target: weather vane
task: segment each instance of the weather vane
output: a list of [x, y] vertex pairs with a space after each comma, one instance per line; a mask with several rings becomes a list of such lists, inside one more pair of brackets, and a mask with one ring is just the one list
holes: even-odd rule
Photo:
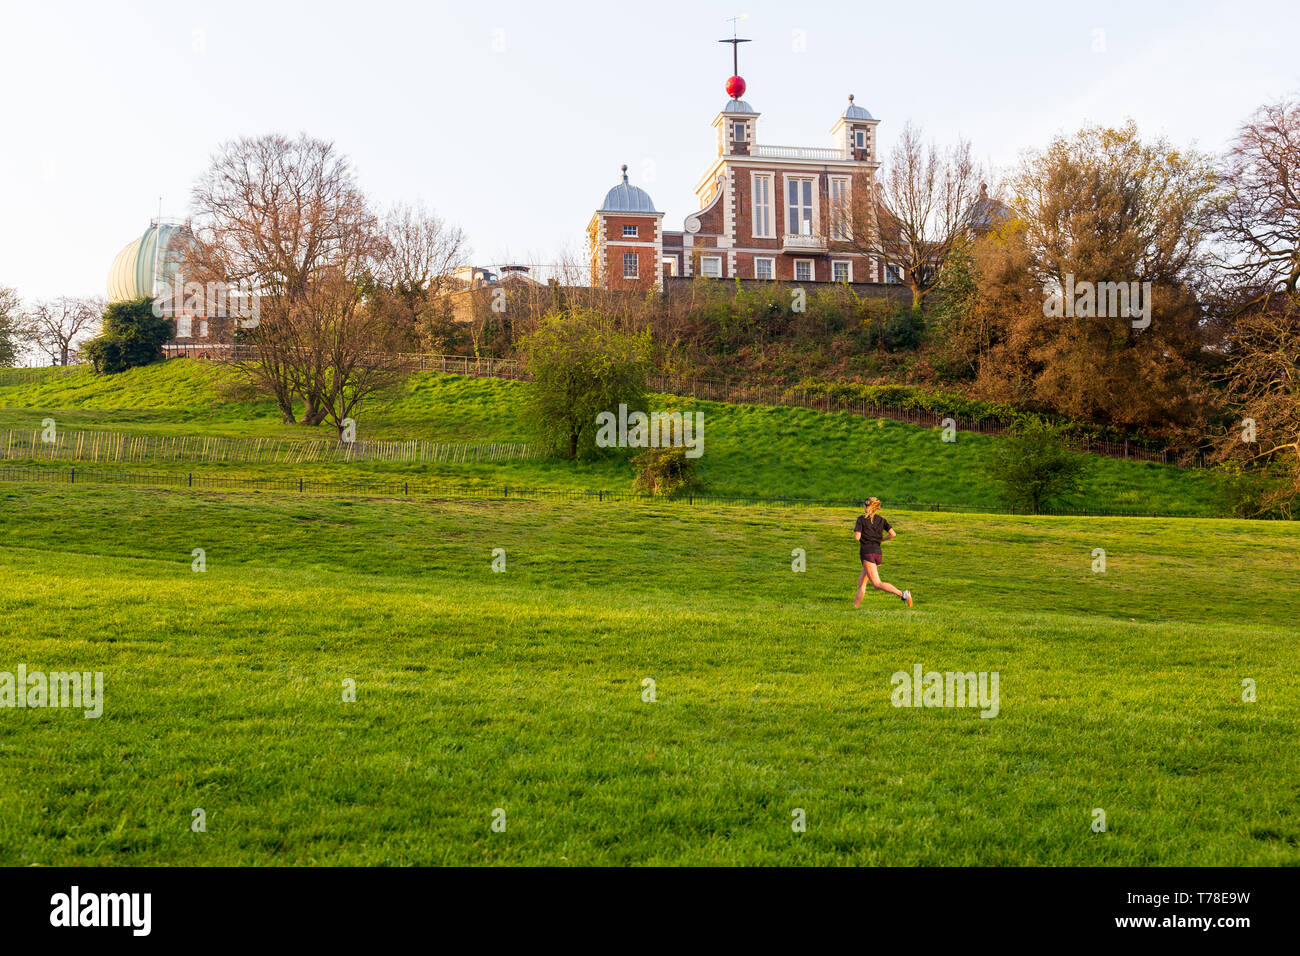
[[752, 40], [737, 37], [737, 21], [747, 19], [748, 14], [741, 14], [731, 18], [727, 18], [727, 22], [731, 22], [733, 26], [733, 38], [721, 39], [717, 42], [733, 44], [733, 75], [726, 83], [726, 92], [736, 100], [745, 93], [746, 86], [745, 81], [739, 76], [738, 63], [738, 44]]

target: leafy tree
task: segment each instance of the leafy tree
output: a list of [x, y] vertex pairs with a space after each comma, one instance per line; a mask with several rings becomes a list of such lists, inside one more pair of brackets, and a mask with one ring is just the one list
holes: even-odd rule
[[172, 321], [155, 315], [152, 299], [145, 297], [129, 302], [114, 303], [105, 310], [100, 333], [84, 345], [83, 351], [98, 374], [113, 374], [160, 361], [162, 345], [174, 338], [175, 328]]
[[579, 310], [568, 313], [552, 313], [543, 317], [537, 330], [520, 342], [526, 365], [533, 377], [527, 414], [543, 445], [561, 450], [569, 459], [594, 455], [598, 413], [609, 411], [617, 415], [620, 403], [632, 410], [645, 410], [645, 385], [650, 366], [650, 332], [623, 333], [595, 311]]
[[1055, 425], [1037, 416], [1031, 416], [1019, 422], [1002, 440], [995, 457], [988, 470], [990, 475], [1004, 487], [1008, 503], [1016, 508], [1038, 513], [1045, 505], [1077, 491], [1080, 479], [1087, 466], [1087, 458], [1069, 449], [1064, 426]]

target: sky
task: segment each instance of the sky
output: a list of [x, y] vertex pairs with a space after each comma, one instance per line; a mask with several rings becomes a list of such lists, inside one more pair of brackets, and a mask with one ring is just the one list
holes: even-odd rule
[[693, 189], [716, 149], [711, 122], [727, 100], [723, 85], [731, 73], [730, 18], [737, 16], [746, 99], [759, 113], [759, 143], [824, 147], [850, 93], [878, 119], [883, 152], [908, 120], [942, 143], [966, 136], [983, 162], [1007, 171], [1027, 152], [1088, 125], [1135, 121], [1143, 134], [1217, 153], [1258, 105], [1300, 92], [1300, 59], [1292, 50], [1300, 17], [1295, 0], [1215, 2], [931, 2], [916, 4], [845, 2], [570, 2], [238, 2], [79, 3], [0, 0], [0, 282], [30, 299], [103, 293], [112, 257], [157, 217], [185, 219], [192, 185], [222, 142], [241, 136], [303, 132], [332, 142], [353, 160], [360, 183], [379, 206], [418, 200], [466, 231], [476, 264], [551, 263], [582, 254], [587, 222], [627, 162], [631, 182], [648, 190], [672, 230], [696, 207]]

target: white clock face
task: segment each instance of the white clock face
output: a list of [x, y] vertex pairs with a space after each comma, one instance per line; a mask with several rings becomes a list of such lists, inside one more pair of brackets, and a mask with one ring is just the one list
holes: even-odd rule
[[693, 234], [697, 233], [701, 227], [701, 224], [699, 219], [695, 217], [690, 217], [686, 219], [684, 227], [687, 232]]

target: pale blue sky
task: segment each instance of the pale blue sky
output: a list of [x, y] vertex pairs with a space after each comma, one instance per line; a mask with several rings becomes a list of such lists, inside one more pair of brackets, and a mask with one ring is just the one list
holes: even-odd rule
[[727, 98], [722, 86], [730, 72], [727, 17], [743, 12], [741, 64], [763, 143], [828, 146], [830, 128], [851, 91], [878, 119], [884, 149], [908, 117], [942, 140], [965, 134], [983, 159], [1005, 167], [1058, 132], [1134, 118], [1143, 131], [1216, 151], [1256, 105], [1300, 90], [1300, 61], [1293, 48], [1300, 20], [1294, 0], [1232, 2], [968, 3], [759, 2], [553, 3], [235, 2], [71, 3], [0, 0], [0, 280], [30, 298], [103, 292], [110, 259], [157, 214], [184, 217], [191, 184], [219, 142], [237, 135], [303, 131], [332, 140], [354, 160], [363, 186], [381, 203], [420, 199], [467, 231], [478, 262], [549, 261], [581, 251], [586, 223], [625, 161], [675, 229], [694, 207], [693, 187], [715, 148], [710, 123]]

